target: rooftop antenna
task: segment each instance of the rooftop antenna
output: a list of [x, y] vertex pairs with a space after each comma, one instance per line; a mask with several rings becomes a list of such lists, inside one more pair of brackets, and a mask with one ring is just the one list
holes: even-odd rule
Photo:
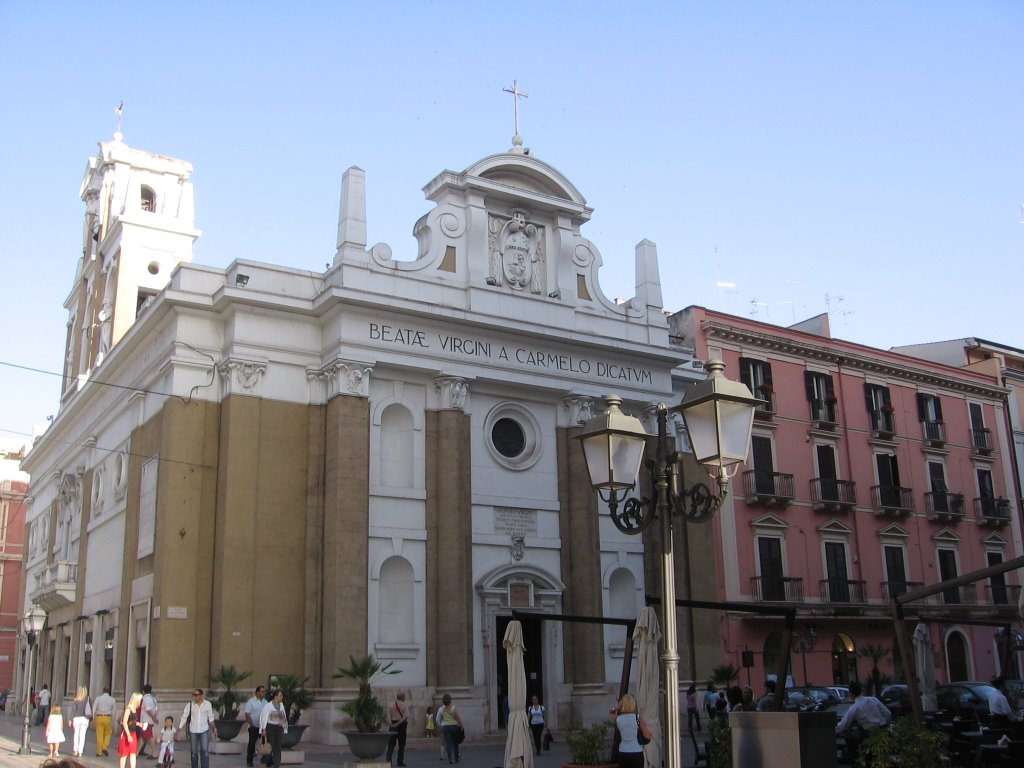
[[114, 135], [115, 141], [120, 141], [123, 139], [123, 135], [121, 131], [123, 110], [124, 103], [122, 99], [118, 106], [114, 108], [114, 113], [117, 118], [117, 126]]
[[718, 253], [717, 243], [714, 247], [716, 270], [716, 281], [715, 285], [719, 292], [719, 297], [720, 305], [725, 309], [724, 292], [729, 291], [735, 293], [737, 283], [721, 279], [721, 264]]
[[768, 302], [760, 302], [755, 298], [750, 301], [751, 306], [750, 315], [755, 319], [760, 320], [759, 316], [761, 307], [765, 307], [766, 320], [770, 322], [770, 310]]
[[503, 88], [503, 91], [513, 95], [514, 103], [514, 135], [512, 140], [514, 152], [523, 152], [522, 147], [523, 140], [520, 134], [519, 127], [519, 100], [522, 98], [528, 98], [528, 94], [518, 89], [518, 81], [514, 79], [512, 88]]

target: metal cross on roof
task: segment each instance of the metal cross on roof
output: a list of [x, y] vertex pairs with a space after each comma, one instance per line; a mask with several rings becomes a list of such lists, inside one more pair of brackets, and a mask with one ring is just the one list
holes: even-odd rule
[[511, 88], [504, 88], [503, 91], [512, 94], [514, 98], [514, 121], [515, 135], [519, 136], [519, 126], [518, 122], [519, 114], [519, 98], [528, 98], [528, 94], [519, 90], [517, 80], [514, 80]]

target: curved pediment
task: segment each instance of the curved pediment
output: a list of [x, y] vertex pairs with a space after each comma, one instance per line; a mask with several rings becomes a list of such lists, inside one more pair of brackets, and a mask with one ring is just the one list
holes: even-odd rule
[[484, 158], [471, 166], [463, 173], [467, 176], [474, 176], [515, 188], [559, 198], [580, 205], [586, 205], [586, 201], [577, 188], [559, 171], [546, 163], [528, 155], [512, 153], [501, 153]]

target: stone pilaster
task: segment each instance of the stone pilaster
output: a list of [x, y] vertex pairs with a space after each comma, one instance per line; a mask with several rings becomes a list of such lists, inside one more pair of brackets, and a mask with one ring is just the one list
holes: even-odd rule
[[[559, 532], [561, 540], [561, 577], [567, 588], [562, 599], [564, 612], [571, 615], [602, 616], [602, 595], [600, 543], [596, 497], [591, 488], [581, 446], [576, 438], [581, 431], [580, 418], [589, 413], [590, 405], [574, 398], [566, 404], [578, 423], [558, 428], [557, 434], [559, 514]], [[576, 685], [605, 681], [603, 637], [602, 626], [595, 624], [567, 623], [563, 625], [565, 682]]]
[[468, 385], [464, 380], [453, 377], [441, 377], [436, 381], [440, 410], [427, 412], [426, 452], [427, 604], [427, 685], [440, 687], [473, 685], [472, 583], [471, 449], [470, 417], [463, 412], [468, 395]]

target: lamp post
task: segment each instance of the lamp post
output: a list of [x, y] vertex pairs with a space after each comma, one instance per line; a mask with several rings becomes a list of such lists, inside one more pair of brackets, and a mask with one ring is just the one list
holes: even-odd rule
[[25, 636], [28, 648], [25, 677], [24, 711], [22, 741], [18, 754], [27, 755], [32, 753], [30, 742], [31, 692], [33, 686], [34, 672], [34, 650], [37, 638], [45, 623], [46, 613], [36, 605], [21, 618], [21, 628]]
[[686, 521], [707, 521], [715, 514], [726, 494], [731, 475], [748, 454], [755, 406], [760, 402], [745, 385], [724, 378], [724, 363], [716, 359], [707, 363], [708, 378], [690, 387], [679, 405], [670, 409], [683, 415], [696, 459], [718, 483], [719, 496], [713, 495], [706, 484], [699, 483], [680, 489], [681, 454], [673, 450], [667, 431], [668, 406], [658, 404], [655, 459], [648, 462], [654, 499], [626, 497], [635, 487], [643, 460], [644, 448], [650, 439], [639, 420], [620, 411], [621, 397], [607, 396], [605, 410], [586, 423], [579, 435], [591, 483], [609, 509], [612, 521], [622, 533], [637, 535], [658, 519], [660, 523], [662, 579], [663, 666], [665, 691], [665, 768], [681, 768], [678, 680], [679, 657], [677, 647], [675, 581], [672, 518], [679, 515]]

